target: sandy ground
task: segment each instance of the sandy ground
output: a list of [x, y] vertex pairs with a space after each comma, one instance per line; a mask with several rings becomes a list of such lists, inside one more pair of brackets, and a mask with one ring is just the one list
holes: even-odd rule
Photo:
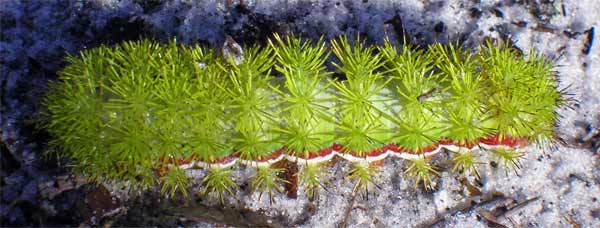
[[[565, 143], [542, 148], [538, 145], [529, 146], [517, 173], [509, 172], [493, 163], [494, 158], [483, 153], [480, 167], [481, 181], [463, 180], [451, 170], [444, 155], [435, 161], [442, 171], [436, 180], [436, 190], [428, 192], [413, 187], [413, 181], [404, 174], [406, 162], [396, 159], [387, 159], [378, 180], [379, 187], [367, 197], [352, 195], [352, 184], [344, 178], [349, 166], [342, 161], [330, 167], [332, 185], [314, 203], [306, 199], [301, 188], [298, 199], [290, 199], [278, 194], [273, 202], [248, 191], [241, 191], [227, 202], [225, 208], [245, 208], [256, 213], [269, 226], [334, 227], [485, 227], [498, 223], [510, 227], [600, 227], [600, 172], [598, 144], [600, 140], [600, 5], [595, 0], [581, 1], [501, 1], [389, 1], [222, 1], [119, 1], [107, 0], [71, 2], [5, 0], [0, 2], [0, 26], [1, 98], [0, 121], [2, 142], [1, 199], [1, 225], [78, 225], [87, 219], [85, 215], [71, 217], [64, 214], [77, 212], [82, 191], [75, 180], [65, 181], [59, 178], [69, 174], [51, 159], [42, 159], [47, 135], [35, 129], [35, 120], [38, 116], [39, 100], [48, 80], [53, 80], [63, 64], [65, 53], [74, 54], [83, 49], [140, 37], [152, 37], [162, 41], [174, 37], [183, 42], [219, 46], [227, 33], [242, 43], [261, 43], [273, 32], [295, 32], [310, 37], [332, 38], [340, 34], [365, 34], [372, 43], [381, 43], [387, 31], [404, 31], [417, 43], [445, 42], [460, 39], [471, 45], [479, 44], [486, 37], [495, 38], [509, 36], [521, 50], [533, 49], [555, 60], [561, 88], [573, 99], [568, 108], [558, 110], [561, 116], [556, 135]], [[150, 209], [146, 206], [124, 203], [117, 224], [134, 225], [152, 225], [151, 218], [132, 218]], [[232, 225], [257, 224], [248, 213], [241, 217], [250, 223], [235, 223], [224, 218], [195, 221], [195, 209], [190, 209], [186, 216], [168, 224], [211, 226], [218, 222]], [[240, 167], [236, 169], [237, 183], [246, 184], [251, 170]], [[210, 204], [205, 200], [199, 200], [198, 205]], [[120, 195], [125, 202], [128, 196]], [[200, 178], [202, 171], [195, 171]]]

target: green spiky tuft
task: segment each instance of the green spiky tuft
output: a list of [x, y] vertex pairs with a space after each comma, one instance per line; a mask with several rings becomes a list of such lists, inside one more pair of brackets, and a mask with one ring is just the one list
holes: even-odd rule
[[385, 68], [390, 76], [394, 79], [390, 85], [393, 89], [395, 99], [393, 105], [400, 108], [393, 108], [386, 117], [395, 123], [396, 127], [391, 140], [398, 145], [410, 150], [420, 152], [427, 147], [432, 146], [442, 137], [442, 130], [444, 127], [440, 113], [442, 104], [438, 94], [441, 92], [440, 75], [433, 72], [434, 59], [431, 53], [415, 49], [409, 46], [405, 46], [399, 51], [387, 41], [381, 49], [381, 53], [385, 56], [386, 62]]
[[159, 181], [162, 185], [160, 190], [162, 195], [166, 193], [169, 197], [173, 198], [178, 191], [184, 196], [182, 197], [187, 197], [187, 189], [191, 184], [189, 179], [186, 175], [184, 170], [176, 167], [169, 170], [164, 176], [160, 177]]
[[272, 201], [274, 192], [284, 192], [280, 184], [287, 182], [287, 181], [280, 177], [280, 174], [284, 172], [284, 168], [262, 167], [258, 167], [256, 172], [253, 176], [254, 180], [252, 183], [252, 189], [256, 190], [260, 192], [259, 199], [265, 191], [269, 196], [269, 200]]
[[489, 86], [484, 79], [482, 75], [477, 73], [480, 69], [480, 64], [471, 52], [464, 49], [456, 44], [445, 45], [437, 44], [430, 47], [430, 52], [436, 57], [435, 66], [440, 70], [442, 81], [446, 86], [442, 92], [449, 95], [444, 101], [445, 117], [444, 122], [446, 126], [443, 133], [443, 137], [461, 145], [471, 145], [477, 143], [480, 138], [492, 135], [494, 129], [483, 127], [483, 120], [489, 118], [485, 101], [486, 95], [489, 91]]
[[353, 188], [353, 192], [359, 192], [359, 189], [363, 194], [368, 195], [369, 191], [373, 191], [373, 190], [377, 185], [375, 179], [379, 174], [379, 168], [375, 165], [370, 163], [364, 162], [354, 162], [350, 164], [352, 164], [352, 168], [349, 172], [348, 178], [355, 183]]
[[234, 195], [234, 190], [240, 187], [233, 181], [231, 172], [232, 171], [228, 168], [211, 167], [207, 175], [202, 181], [204, 187], [199, 194], [212, 198], [216, 197], [222, 205], [224, 203], [224, 197], [227, 195]]
[[557, 89], [557, 84], [552, 71], [552, 64], [531, 51], [529, 55], [529, 60], [515, 49], [506, 45], [495, 45], [488, 43], [481, 55], [483, 69], [482, 75], [492, 84], [488, 103], [490, 108], [491, 117], [487, 122], [488, 126], [497, 130], [501, 138], [508, 137], [525, 137], [533, 141], [538, 141], [552, 138], [552, 132], [557, 119], [555, 109], [564, 102], [561, 94]]
[[385, 121], [382, 117], [383, 108], [389, 99], [385, 97], [384, 91], [389, 79], [384, 79], [383, 75], [378, 69], [383, 65], [382, 56], [375, 53], [375, 47], [367, 47], [357, 38], [356, 43], [352, 46], [344, 35], [338, 40], [332, 40], [332, 50], [341, 63], [333, 63], [348, 79], [344, 81], [336, 81], [332, 83], [338, 92], [338, 108], [339, 110], [337, 140], [344, 146], [344, 150], [351, 151], [360, 156], [363, 156], [367, 152], [382, 146], [389, 136], [389, 121]]
[[463, 174], [468, 175], [474, 175], [478, 178], [480, 178], [479, 172], [477, 171], [476, 166], [476, 165], [480, 163], [476, 158], [477, 154], [476, 156], [471, 150], [467, 149], [463, 149], [458, 152], [455, 155], [452, 159], [453, 164], [454, 162], [453, 172], [463, 171], [462, 172]]
[[418, 157], [420, 158], [410, 159], [409, 158], [410, 164], [406, 171], [409, 175], [415, 178], [416, 180], [415, 188], [417, 188], [421, 182], [423, 185], [424, 189], [429, 190], [433, 190], [433, 183], [430, 175], [440, 175], [434, 168], [427, 160], [425, 157]]
[[306, 164], [303, 169], [301, 173], [301, 177], [300, 178], [305, 188], [307, 193], [307, 197], [312, 200], [318, 198], [320, 191], [326, 184], [330, 184], [329, 180], [324, 178], [326, 170], [322, 166], [322, 164], [316, 164], [312, 163], [310, 164]]
[[244, 50], [245, 60], [238, 65], [232, 65], [223, 66], [224, 70], [229, 69], [230, 86], [217, 85], [226, 93], [231, 101], [228, 106], [230, 110], [231, 119], [227, 122], [232, 123], [233, 135], [230, 140], [239, 153], [241, 158], [250, 160], [267, 156], [272, 152], [282, 147], [276, 140], [278, 136], [272, 131], [278, 121], [275, 115], [273, 115], [277, 103], [273, 102], [276, 95], [271, 89], [271, 81], [270, 70], [273, 64], [273, 58], [271, 54], [271, 49], [267, 48], [261, 49], [254, 47], [249, 49]]
[[283, 39], [276, 34], [273, 41], [269, 39], [270, 45], [273, 49], [278, 61], [275, 69], [283, 75], [282, 90], [276, 90], [281, 96], [283, 105], [278, 115], [282, 117], [281, 126], [276, 130], [281, 136], [281, 141], [287, 148], [290, 153], [300, 153], [307, 157], [309, 152], [315, 152], [322, 148], [329, 146], [334, 141], [332, 132], [335, 126], [331, 117], [334, 113], [328, 108], [333, 101], [333, 97], [328, 94], [329, 84], [326, 80], [330, 73], [326, 71], [324, 64], [326, 59], [329, 54], [322, 39], [318, 40], [314, 46], [308, 41], [303, 41], [299, 38], [288, 36]]
[[521, 158], [524, 156], [524, 153], [520, 151], [514, 149], [510, 149], [496, 148], [498, 149], [493, 149], [489, 150], [497, 157], [498, 163], [508, 170], [512, 170], [516, 172], [521, 166], [519, 160]]

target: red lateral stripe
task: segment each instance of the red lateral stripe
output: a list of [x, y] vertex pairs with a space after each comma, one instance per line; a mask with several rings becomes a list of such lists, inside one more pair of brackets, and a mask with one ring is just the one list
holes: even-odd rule
[[387, 146], [383, 146], [383, 147], [378, 148], [374, 150], [366, 152], [365, 155], [368, 157], [376, 157], [381, 155], [387, 152]]
[[177, 164], [180, 165], [185, 165], [189, 164], [193, 162], [195, 158], [194, 156], [189, 156], [191, 157], [184, 158], [180, 158], [177, 160]]
[[398, 149], [396, 152], [396, 153], [400, 153], [419, 154], [423, 154], [428, 153], [434, 151], [439, 148], [439, 143], [435, 143], [434, 145], [426, 147], [419, 151], [420, 150], [415, 150], [402, 147], [398, 147]]
[[329, 146], [331, 147], [328, 147], [318, 151], [318, 155], [321, 157], [325, 157], [331, 154], [332, 152], [333, 154], [333, 146]]
[[253, 160], [253, 161], [258, 162], [266, 162], [273, 159], [277, 159], [278, 157], [282, 156], [285, 150], [285, 148], [282, 148], [274, 152], [267, 156], [261, 156], [254, 159]]
[[457, 145], [450, 139], [443, 139], [439, 141], [438, 144], [441, 145]]
[[504, 145], [511, 147], [520, 147], [524, 146], [528, 144], [528, 139], [525, 137], [520, 137], [516, 138], [512, 137], [511, 138], [507, 138], [501, 141], [501, 144]]
[[485, 138], [481, 138], [478, 142], [483, 143], [489, 145], [502, 145], [511, 147], [515, 147], [524, 146], [528, 144], [528, 139], [525, 137], [519, 137], [505, 136], [501, 139], [500, 135], [496, 135]]
[[354, 157], [359, 158], [372, 157], [376, 157], [381, 155], [387, 152], [387, 149], [388, 145], [387, 145], [374, 149], [373, 150], [364, 152], [364, 155], [359, 155], [354, 151], [350, 151], [343, 148], [344, 147], [340, 145], [336, 151], [339, 151], [337, 152], [348, 154]]
[[387, 148], [386, 149], [391, 151], [395, 153], [396, 153], [400, 152], [400, 148], [395, 144], [391, 143], [393, 144], [389, 144], [383, 147]]
[[335, 143], [332, 147], [332, 149], [339, 152], [343, 151], [343, 146], [340, 144]]
[[165, 163], [172, 164], [173, 162], [172, 158], [171, 158], [168, 156], [163, 156], [159, 159], [163, 164]]
[[[323, 148], [315, 152], [310, 152], [306, 154], [302, 153], [290, 153], [291, 156], [306, 160], [311, 160], [321, 158], [325, 158], [331, 155], [335, 151], [339, 153], [343, 153], [352, 157], [359, 158], [376, 157], [380, 156], [389, 151], [399, 154], [405, 153], [418, 155], [432, 152], [439, 148], [439, 146], [452, 146], [471, 148], [475, 147], [479, 143], [480, 143], [492, 146], [505, 146], [513, 148], [527, 145], [530, 141], [525, 137], [517, 137], [494, 135], [495, 136], [483, 137], [477, 140], [478, 143], [456, 143], [449, 139], [443, 139], [433, 145], [426, 147], [421, 150], [414, 150], [402, 147], [392, 143], [370, 151], [365, 152], [364, 156], [359, 156], [353, 151], [346, 151], [342, 145], [336, 143], [329, 147]], [[186, 158], [181, 158], [175, 159], [171, 156], [164, 156], [160, 158], [161, 162], [168, 164], [186, 165], [191, 163], [197, 158], [193, 156]], [[287, 151], [287, 147], [282, 147], [282, 148], [266, 156], [264, 156], [251, 160], [260, 163], [266, 162], [280, 158], [285, 155]], [[220, 158], [213, 162], [208, 162], [211, 164], [228, 164], [241, 157], [239, 151]]]
[[482, 143], [489, 145], [499, 145], [498, 141], [499, 137], [498, 135], [494, 135], [486, 138], [480, 138], [479, 142]]
[[213, 164], [226, 164], [238, 158], [239, 157], [239, 153], [235, 153], [228, 155], [218, 159], [214, 162], [211, 163]]
[[303, 153], [292, 153], [292, 155], [296, 157], [301, 159], [310, 160], [321, 157], [326, 157], [332, 153], [333, 153], [333, 147], [335, 146], [330, 146], [332, 147], [327, 147], [319, 150], [316, 152], [308, 152], [307, 154]]
[[476, 146], [477, 145], [478, 145], [479, 140], [477, 140], [477, 143], [453, 143], [453, 145], [460, 147], [468, 148], [472, 148]]
[[184, 165], [189, 164], [194, 161], [195, 157], [193, 156], [192, 156], [185, 158], [183, 157], [176, 159], [171, 156], [163, 156], [159, 159], [161, 162], [162, 163], [171, 164]]

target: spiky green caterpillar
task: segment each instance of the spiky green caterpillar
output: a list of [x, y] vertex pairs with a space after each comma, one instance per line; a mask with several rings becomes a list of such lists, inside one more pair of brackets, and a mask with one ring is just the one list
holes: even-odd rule
[[[375, 184], [373, 177], [377, 172], [377, 161], [394, 155], [411, 161], [407, 172], [429, 188], [432, 180], [429, 174], [438, 172], [427, 161], [442, 149], [453, 151], [454, 170], [477, 175], [477, 153], [485, 150], [496, 154], [506, 164], [511, 164], [522, 155], [518, 147], [531, 142], [545, 142], [551, 140], [557, 117], [555, 110], [563, 101], [549, 61], [531, 51], [527, 57], [509, 46], [488, 44], [475, 51], [467, 50], [455, 45], [434, 44], [423, 50], [407, 46], [399, 48], [386, 42], [383, 47], [367, 46], [359, 42], [352, 44], [344, 37], [331, 41], [330, 50], [322, 39], [313, 43], [290, 37], [280, 38], [276, 34], [266, 47], [245, 48], [242, 62], [217, 55], [207, 48], [178, 45], [174, 42], [164, 46], [147, 40], [127, 42], [113, 48], [104, 46], [84, 51], [78, 56], [69, 56], [60, 80], [52, 83], [44, 100], [47, 117], [47, 128], [54, 139], [50, 143], [60, 149], [60, 154], [72, 159], [76, 169], [98, 181], [129, 181], [132, 187], [146, 188], [161, 183], [163, 192], [184, 191], [190, 183], [183, 169], [199, 166], [211, 170], [203, 180], [205, 194], [214, 193], [222, 202], [224, 194], [231, 194], [237, 188], [229, 168], [237, 162], [257, 168], [252, 187], [263, 192], [281, 191], [281, 169], [271, 166], [283, 158], [303, 165], [300, 177], [309, 196], [314, 197], [326, 180], [321, 176], [326, 171], [321, 165], [338, 155], [352, 163], [350, 177], [355, 183], [355, 189], [368, 189]], [[336, 59], [332, 64], [346, 79], [334, 79], [325, 63], [332, 52]]]

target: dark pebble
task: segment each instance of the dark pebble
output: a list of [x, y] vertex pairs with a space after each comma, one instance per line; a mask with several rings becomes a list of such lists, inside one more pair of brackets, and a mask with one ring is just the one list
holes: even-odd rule
[[141, 6], [145, 13], [150, 13], [155, 11], [161, 6], [163, 2], [159, 0], [134, 0], [134, 3], [136, 3]]
[[584, 46], [583, 53], [587, 55], [589, 55], [591, 52], [592, 47], [594, 42], [595, 28], [596, 27], [591, 27], [590, 29], [585, 32], [586, 34], [587, 32], [587, 40], [585, 45]]
[[443, 22], [438, 22], [434, 27], [434, 31], [438, 33], [442, 33], [445, 29], [445, 26]]
[[497, 168], [498, 166], [498, 164], [494, 161], [490, 161], [490, 165], [494, 168]]
[[481, 17], [482, 13], [482, 12], [479, 8], [473, 7], [474, 8], [470, 8], [470, 15], [472, 18], [476, 18], [476, 19]]
[[398, 14], [396, 14], [393, 18], [385, 22], [387, 24], [391, 24], [394, 32], [397, 38], [401, 39], [406, 36], [405, 32], [401, 16]]
[[510, 23], [512, 23], [512, 24], [522, 28], [526, 27], [528, 23], [524, 21], [518, 21], [516, 22], [514, 21]]
[[494, 15], [498, 17], [503, 18], [503, 13], [500, 9], [496, 8], [495, 8], [491, 10]]

